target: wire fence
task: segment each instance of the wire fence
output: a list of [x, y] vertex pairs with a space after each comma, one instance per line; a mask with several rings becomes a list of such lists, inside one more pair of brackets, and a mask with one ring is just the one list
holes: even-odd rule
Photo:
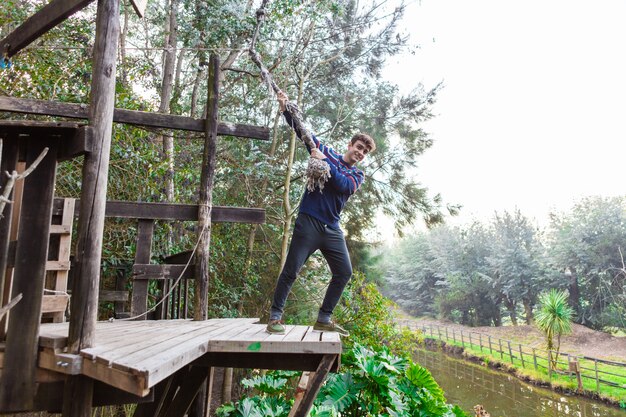
[[483, 354], [487, 354], [504, 362], [509, 362], [516, 367], [526, 369], [532, 369], [540, 373], [547, 373], [548, 377], [551, 382], [555, 379], [569, 379], [576, 378], [578, 383], [578, 389], [582, 389], [600, 392], [606, 387], [613, 391], [619, 391], [619, 396], [626, 395], [626, 363], [550, 350], [532, 347], [523, 344], [481, 333], [451, 327], [435, 325], [419, 325], [408, 320], [402, 320], [400, 324], [412, 329], [421, 330], [425, 338], [438, 340]]

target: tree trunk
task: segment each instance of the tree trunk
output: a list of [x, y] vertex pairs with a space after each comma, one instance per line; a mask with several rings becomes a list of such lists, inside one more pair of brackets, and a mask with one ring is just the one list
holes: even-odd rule
[[533, 322], [534, 317], [533, 313], [532, 304], [530, 300], [528, 299], [524, 299], [523, 302], [525, 312], [525, 316], [526, 324], [531, 325]]
[[516, 326], [518, 325], [516, 314], [516, 303], [512, 301], [507, 297], [505, 297], [504, 300], [505, 305], [508, 311], [513, 325]]
[[569, 302], [575, 312], [575, 320], [577, 323], [584, 324], [585, 321], [583, 316], [581, 307], [580, 302], [580, 292], [578, 282], [578, 276], [574, 268], [568, 268], [565, 275], [569, 277]]
[[[294, 214], [291, 206], [290, 197], [291, 171], [293, 167], [293, 163], [295, 158], [295, 147], [297, 139], [296, 133], [292, 130], [290, 135], [288, 159], [284, 182], [283, 205], [283, 213], [284, 215], [282, 227], [283, 230], [282, 235], [281, 250], [280, 271], [283, 268], [286, 261], [290, 234], [291, 222]], [[304, 78], [300, 78], [298, 86], [298, 98], [297, 103], [300, 108], [302, 108], [302, 99], [304, 84]]]
[[[166, 33], [167, 33], [165, 45], [163, 71], [163, 77], [161, 87], [161, 100], [158, 112], [166, 114], [170, 112], [170, 105], [174, 84], [174, 73], [176, 61], [177, 35], [177, 10], [179, 0], [171, 0], [169, 10], [169, 18], [167, 22]], [[171, 132], [168, 132], [161, 137], [163, 149], [164, 158], [167, 164], [167, 168], [164, 180], [164, 191], [166, 202], [172, 202], [174, 198], [174, 151], [173, 136]]]

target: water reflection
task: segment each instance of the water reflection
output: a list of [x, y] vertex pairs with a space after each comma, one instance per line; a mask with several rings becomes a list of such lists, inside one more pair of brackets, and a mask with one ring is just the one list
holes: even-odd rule
[[504, 373], [495, 372], [478, 365], [455, 359], [439, 352], [419, 351], [414, 358], [419, 363], [428, 368], [435, 378], [445, 391], [446, 397], [450, 403], [457, 404], [467, 411], [471, 411], [474, 405], [481, 404], [490, 412], [492, 417], [626, 417], [626, 412], [613, 407], [609, 407], [597, 402], [574, 396], [568, 396], [526, 384], [514, 377]]

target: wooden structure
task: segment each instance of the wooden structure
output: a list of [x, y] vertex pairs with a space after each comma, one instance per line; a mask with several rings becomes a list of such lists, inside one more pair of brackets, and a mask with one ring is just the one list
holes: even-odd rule
[[[264, 210], [213, 206], [211, 198], [217, 136], [226, 135], [265, 140], [270, 136], [267, 128], [218, 121], [219, 61], [214, 54], [210, 60], [206, 119], [114, 109], [117, 43], [119, 35], [119, 0], [98, 0], [90, 105], [0, 97], [0, 111], [84, 119], [88, 122], [0, 121], [0, 138], [4, 143], [0, 169], [7, 171], [30, 165], [46, 147], [48, 152], [34, 172], [17, 188], [0, 221], [0, 286], [2, 306], [21, 298], [9, 313], [1, 354], [0, 413], [35, 410], [62, 411], [65, 417], [90, 416], [92, 406], [138, 402], [136, 416], [184, 416], [195, 398], [202, 404], [201, 387], [209, 380], [213, 366], [299, 370], [308, 371], [304, 395], [299, 396], [290, 416], [305, 416], [327, 373], [339, 366], [341, 343], [336, 333], [319, 333], [306, 326], [290, 326], [286, 335], [269, 335], [255, 319], [207, 320], [207, 285], [211, 223], [221, 221], [256, 223], [264, 222]], [[118, 202], [105, 201], [113, 122], [163, 128], [205, 132], [205, 142], [198, 205]], [[193, 272], [183, 278], [195, 280], [194, 320], [145, 321], [148, 280], [162, 280], [182, 272], [181, 265], [150, 265], [150, 255], [154, 222], [158, 219], [197, 221], [200, 245], [193, 260]], [[97, 322], [100, 270], [105, 215], [137, 219], [139, 233], [133, 276], [131, 311], [134, 321]], [[7, 59], [72, 14], [88, 5], [93, 0], [53, 0], [0, 41], [0, 50]], [[70, 235], [67, 226], [78, 216], [75, 259], [72, 264], [71, 313], [67, 323], [56, 309], [55, 323], [41, 324], [42, 302], [51, 255], [58, 271], [66, 271]], [[83, 156], [81, 201], [57, 201], [53, 198], [57, 161]], [[57, 272], [47, 285], [57, 294], [65, 292], [66, 274]], [[132, 1], [138, 13], [143, 13], [145, 0]], [[51, 242], [50, 233], [61, 236]]]

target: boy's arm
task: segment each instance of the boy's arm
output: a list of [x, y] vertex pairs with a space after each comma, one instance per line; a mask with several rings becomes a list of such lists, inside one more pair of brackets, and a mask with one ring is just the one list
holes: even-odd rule
[[330, 161], [328, 156], [319, 149], [315, 149], [310, 153], [313, 158], [324, 160], [329, 165], [331, 176], [328, 182], [331, 186], [341, 193], [351, 195], [356, 192], [364, 180], [364, 174], [360, 171], [354, 171], [347, 174], [343, 173], [335, 164]]
[[364, 181], [364, 176], [361, 171], [350, 173], [346, 175], [333, 164], [327, 161], [331, 170], [331, 177], [327, 182], [341, 193], [351, 195], [356, 192]]
[[[285, 118], [287, 123], [295, 132], [298, 137], [306, 146], [309, 153], [311, 153], [311, 149], [306, 142], [303, 137], [303, 133], [293, 120], [293, 116], [287, 109], [286, 104], [288, 100], [287, 95], [282, 91], [277, 92], [277, 98], [279, 105], [280, 110]], [[317, 148], [323, 148], [324, 147], [315, 136], [315, 135], [311, 133], [311, 138]]]

